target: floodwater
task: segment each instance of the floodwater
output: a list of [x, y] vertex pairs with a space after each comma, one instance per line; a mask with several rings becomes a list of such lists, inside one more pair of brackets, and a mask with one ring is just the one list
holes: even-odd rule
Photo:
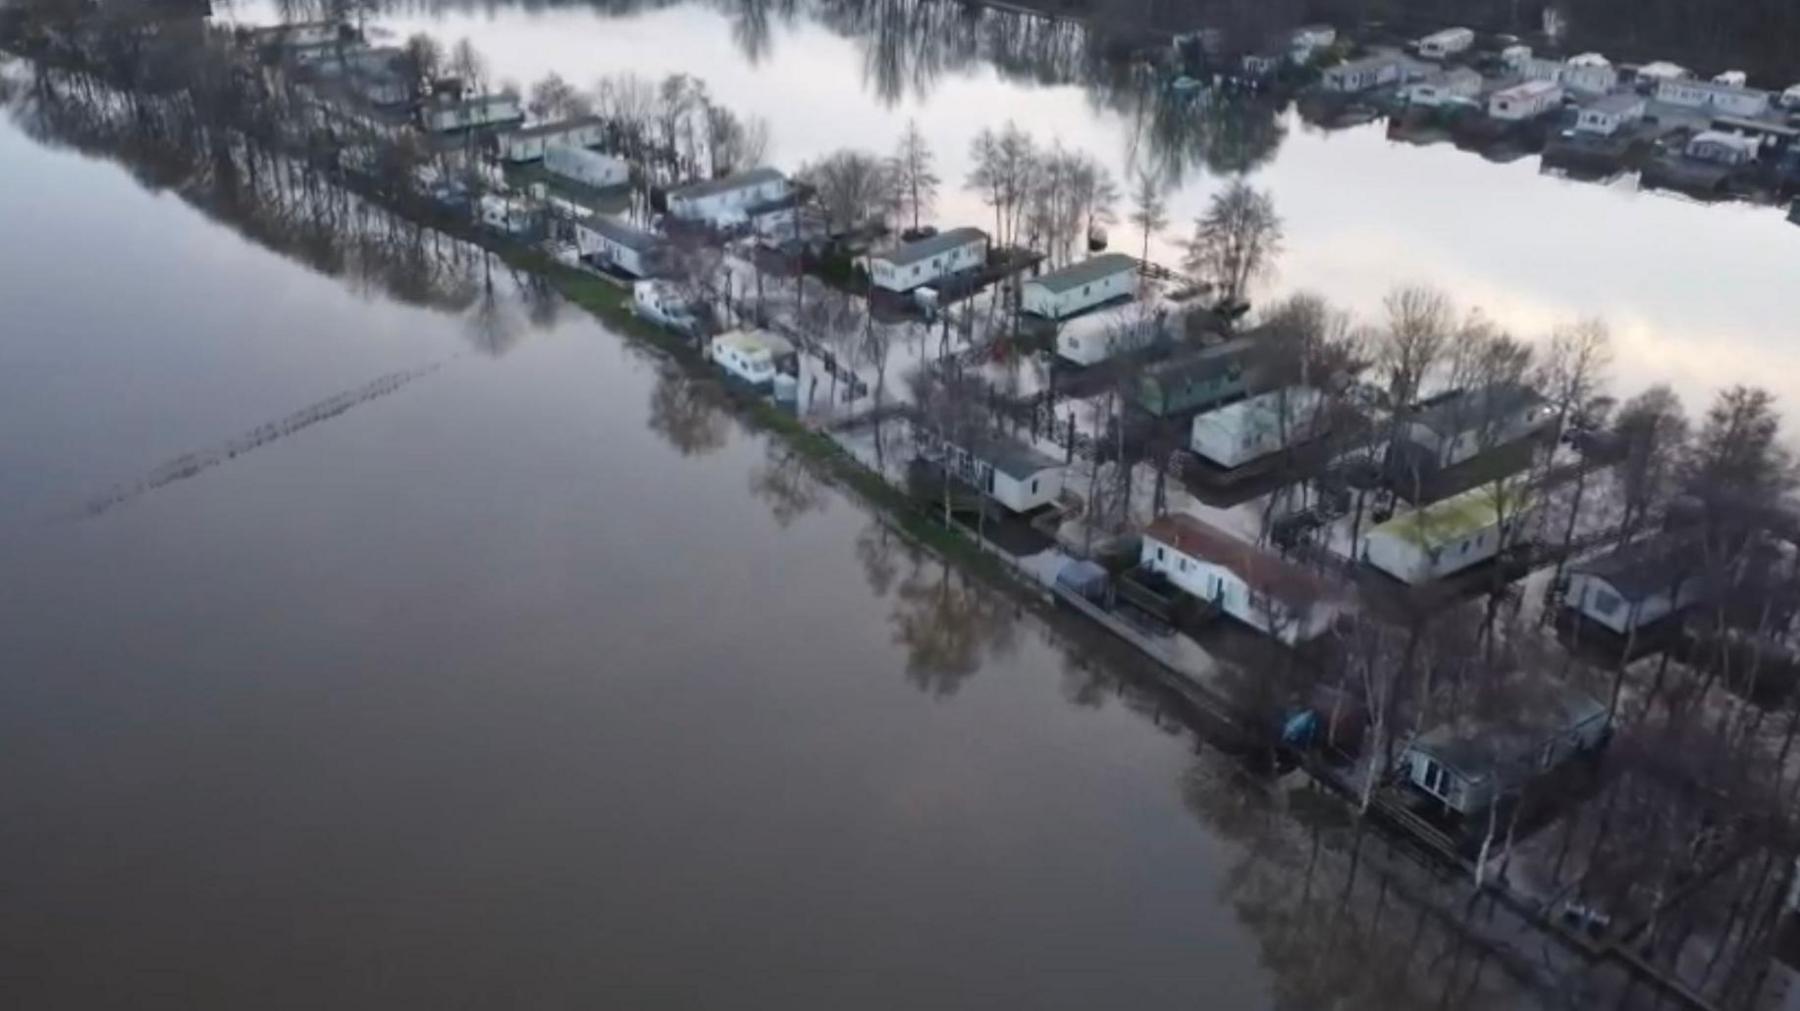
[[[1326, 134], [1289, 113], [1220, 124], [1202, 109], [1174, 115], [1191, 128], [1173, 155], [1155, 143], [1154, 115], [1086, 62], [1079, 27], [993, 12], [974, 27], [955, 13], [961, 7], [892, 0], [830, 0], [784, 5], [759, 0], [586, 6], [405, 2], [370, 21], [377, 33], [431, 32], [447, 44], [467, 36], [485, 56], [493, 79], [527, 85], [551, 70], [584, 87], [603, 75], [629, 71], [654, 78], [682, 72], [704, 80], [716, 101], [771, 123], [773, 163], [791, 169], [841, 146], [888, 152], [910, 118], [921, 123], [939, 158], [939, 224], [980, 224], [993, 216], [961, 183], [968, 175], [970, 142], [979, 130], [1013, 120], [1037, 137], [1090, 152], [1127, 181], [1134, 164], [1179, 164], [1183, 170], [1168, 202], [1173, 226], [1151, 248], [1167, 263], [1229, 168], [1248, 167], [1253, 184], [1271, 191], [1286, 224], [1286, 251], [1264, 296], [1305, 289], [1321, 293], [1370, 322], [1378, 322], [1383, 295], [1399, 284], [1433, 284], [1527, 338], [1542, 338], [1557, 325], [1597, 315], [1614, 331], [1617, 390], [1627, 396], [1652, 383], [1669, 383], [1696, 411], [1721, 386], [1743, 381], [1768, 386], [1788, 404], [1800, 404], [1800, 372], [1788, 367], [1800, 309], [1800, 232], [1778, 209], [1735, 204], [1708, 206], [1663, 193], [1639, 192], [1631, 179], [1604, 186], [1544, 175], [1535, 156], [1501, 165], [1446, 145], [1421, 147], [1389, 140], [1380, 124]], [[230, 16], [260, 23], [277, 19], [269, 5], [238, 3]], [[1138, 248], [1131, 224], [1112, 228], [1116, 247]]]
[[406, 306], [285, 260], [109, 163], [50, 148], [0, 124], [0, 306], [0, 572], [0, 991], [14, 1008], [1032, 1008], [1269, 1006], [1257, 940], [1220, 891], [1241, 851], [1195, 812], [1193, 744], [1082, 672], [1039, 622], [908, 555], [860, 508], [809, 482], [794, 462], [588, 318], [566, 311], [495, 346], [462, 314]]

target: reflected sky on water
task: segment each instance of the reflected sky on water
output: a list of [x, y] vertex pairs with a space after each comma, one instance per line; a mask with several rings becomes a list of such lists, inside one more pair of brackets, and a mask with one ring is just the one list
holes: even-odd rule
[[[1287, 246], [1274, 289], [1313, 289], [1375, 320], [1384, 294], [1398, 283], [1431, 282], [1524, 335], [1538, 337], [1560, 322], [1599, 314], [1616, 330], [1618, 387], [1628, 394], [1652, 382], [1670, 382], [1695, 409], [1720, 385], [1740, 381], [1767, 384], [1789, 402], [1800, 400], [1800, 372], [1785, 367], [1800, 310], [1800, 232], [1776, 209], [1733, 204], [1707, 206], [1666, 194], [1638, 192], [1629, 180], [1604, 187], [1541, 174], [1535, 157], [1501, 165], [1449, 146], [1421, 147], [1388, 140], [1381, 124], [1326, 134], [1288, 113], [1231, 111], [1263, 122], [1251, 128], [1223, 129], [1205, 108], [1176, 109], [1091, 57], [1077, 29], [1022, 16], [987, 15], [976, 30], [958, 14], [915, 14], [916, 4], [820, 5], [842, 34], [807, 13], [770, 17], [755, 46], [745, 46], [743, 5], [680, 4], [627, 15], [577, 7], [529, 10], [500, 4], [475, 12], [411, 7], [373, 23], [397, 36], [426, 30], [450, 42], [467, 35], [487, 55], [494, 78], [527, 84], [552, 69], [578, 85], [627, 69], [651, 77], [683, 72], [702, 78], [718, 101], [772, 123], [774, 161], [789, 169], [841, 146], [888, 151], [910, 117], [920, 120], [936, 151], [945, 185], [937, 215], [941, 224], [980, 223], [993, 217], [975, 194], [962, 190], [970, 141], [979, 130], [1012, 119], [1039, 138], [1090, 151], [1125, 178], [1139, 159], [1186, 168], [1170, 203], [1175, 226], [1153, 248], [1155, 257], [1174, 262], [1178, 241], [1222, 182], [1207, 166], [1249, 161], [1256, 184], [1271, 189], [1287, 226]], [[1130, 225], [1112, 228], [1115, 247], [1137, 249]], [[267, 21], [270, 7], [239, 4], [236, 17]]]

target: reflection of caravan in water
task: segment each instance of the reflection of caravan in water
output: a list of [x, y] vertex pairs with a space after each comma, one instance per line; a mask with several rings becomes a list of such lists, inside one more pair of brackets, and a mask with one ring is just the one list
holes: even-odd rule
[[784, 338], [764, 331], [733, 331], [714, 337], [709, 347], [709, 357], [729, 375], [759, 389], [772, 385], [779, 374], [794, 375], [797, 370], [797, 356], [793, 345]]

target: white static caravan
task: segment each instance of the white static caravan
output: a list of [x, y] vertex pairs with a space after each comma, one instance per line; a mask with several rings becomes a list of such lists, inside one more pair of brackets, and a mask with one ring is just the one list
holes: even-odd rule
[[629, 165], [624, 160], [581, 147], [558, 143], [544, 146], [543, 169], [553, 175], [597, 190], [623, 185], [629, 180]]
[[501, 153], [504, 160], [514, 163], [534, 161], [545, 157], [547, 146], [560, 145], [581, 148], [595, 147], [605, 139], [604, 122], [597, 117], [588, 116], [552, 122], [532, 124], [509, 132], [500, 139]]
[[1473, 104], [1482, 89], [1484, 82], [1482, 76], [1477, 72], [1467, 67], [1457, 67], [1431, 74], [1419, 81], [1411, 83], [1402, 88], [1401, 94], [1404, 101], [1411, 105], [1434, 108], [1461, 103]]
[[1606, 95], [1617, 87], [1619, 80], [1618, 71], [1610, 61], [1600, 54], [1590, 52], [1575, 56], [1566, 61], [1561, 76], [1561, 83], [1571, 91], [1591, 95]]
[[1364, 535], [1359, 551], [1360, 559], [1410, 585], [1422, 585], [1497, 557], [1503, 547], [1514, 547], [1517, 532], [1532, 510], [1532, 502], [1522, 486], [1509, 485], [1497, 495], [1494, 487], [1487, 484], [1426, 507], [1401, 512]]
[[1064, 361], [1081, 366], [1091, 366], [1118, 355], [1147, 348], [1163, 337], [1167, 318], [1167, 309], [1152, 308], [1136, 301], [1099, 307], [1064, 322], [1056, 330], [1056, 355]]
[[1685, 148], [1685, 153], [1689, 158], [1723, 166], [1741, 166], [1751, 163], [1759, 157], [1761, 145], [1757, 139], [1739, 134], [1713, 130], [1699, 132], [1691, 138]]
[[297, 22], [249, 29], [246, 34], [252, 45], [270, 45], [286, 47], [299, 47], [323, 45], [355, 38], [359, 35], [347, 22], [331, 20]]
[[785, 199], [789, 194], [789, 182], [777, 169], [764, 167], [749, 170], [722, 178], [695, 183], [671, 190], [667, 197], [668, 212], [677, 219], [704, 223], [716, 228], [732, 227], [748, 222], [750, 209]]
[[1643, 120], [1648, 102], [1641, 96], [1630, 91], [1606, 96], [1580, 109], [1575, 126], [1578, 132], [1600, 136], [1613, 136], [1625, 127]]
[[1595, 560], [1571, 566], [1568, 586], [1562, 606], [1621, 636], [1645, 628], [1702, 600], [1706, 596], [1696, 540], [1693, 536], [1665, 535], [1627, 546]]
[[1679, 79], [1658, 81], [1655, 96], [1658, 101], [1682, 107], [1714, 111], [1728, 115], [1749, 118], [1760, 117], [1768, 111], [1772, 97], [1765, 91], [1705, 81]]
[[1724, 71], [1711, 78], [1713, 83], [1740, 88], [1746, 87], [1748, 83], [1748, 76], [1745, 71], [1732, 69]]
[[926, 429], [914, 428], [924, 457], [1015, 513], [1024, 514], [1055, 503], [1063, 492], [1067, 468], [1064, 463], [1021, 442], [1001, 435], [983, 434], [970, 439], [966, 444], [942, 441]]
[[708, 347], [708, 357], [729, 375], [756, 388], [772, 385], [779, 373], [793, 371], [796, 355], [793, 345], [784, 338], [764, 331], [733, 331], [714, 337]]
[[537, 212], [527, 201], [514, 197], [489, 194], [481, 197], [479, 204], [481, 220], [489, 228], [511, 235], [525, 235], [534, 230], [540, 220]]
[[1454, 392], [1439, 398], [1409, 419], [1401, 433], [1400, 447], [1429, 469], [1448, 468], [1485, 453], [1538, 434], [1555, 422], [1554, 412], [1542, 396], [1526, 386], [1506, 385]]
[[1637, 68], [1635, 76], [1637, 80], [1654, 86], [1666, 81], [1675, 81], [1688, 79], [1693, 76], [1689, 70], [1681, 65], [1666, 61], [1656, 61]]
[[1137, 262], [1127, 254], [1105, 253], [1026, 281], [1022, 289], [1022, 307], [1024, 311], [1050, 320], [1060, 320], [1090, 308], [1135, 293]]
[[1327, 68], [1322, 72], [1321, 85], [1327, 91], [1342, 94], [1353, 94], [1400, 82], [1404, 75], [1402, 59], [1396, 53], [1373, 55]]
[[1780, 97], [1779, 103], [1782, 108], [1793, 111], [1800, 111], [1800, 83], [1786, 89]]
[[609, 267], [636, 278], [648, 277], [657, 272], [663, 243], [660, 237], [606, 217], [595, 215], [575, 223], [577, 245], [583, 257], [592, 257]]
[[1526, 121], [1560, 108], [1564, 93], [1561, 84], [1550, 80], [1530, 80], [1495, 92], [1489, 98], [1488, 113], [1492, 118], [1504, 121]]
[[494, 126], [521, 120], [522, 116], [516, 97], [504, 94], [489, 94], [465, 100], [439, 100], [426, 104], [421, 111], [422, 120], [427, 130], [443, 133]]
[[1606, 707], [1594, 699], [1539, 676], [1518, 674], [1495, 692], [1498, 697], [1483, 713], [1431, 728], [1410, 742], [1396, 765], [1408, 783], [1463, 818], [1487, 818], [1490, 806], [1513, 795], [1571, 760], [1600, 751], [1610, 735]]
[[633, 311], [639, 317], [680, 332], [693, 334], [698, 324], [698, 317], [688, 299], [672, 285], [664, 281], [644, 280], [633, 284]]
[[1309, 641], [1330, 630], [1348, 609], [1342, 597], [1312, 574], [1184, 513], [1168, 513], [1154, 521], [1142, 534], [1140, 565], [1161, 574], [1184, 593], [1216, 605], [1223, 613], [1288, 645]]
[[962, 226], [879, 253], [870, 254], [862, 261], [873, 283], [884, 290], [904, 293], [924, 285], [931, 285], [944, 277], [983, 266], [986, 261], [987, 235], [978, 228]]
[[1306, 386], [1270, 391], [1197, 416], [1192, 423], [1190, 447], [1197, 455], [1222, 468], [1236, 468], [1310, 440], [1320, 429], [1323, 394]]
[[1294, 64], [1306, 64], [1320, 51], [1336, 44], [1338, 34], [1334, 26], [1326, 24], [1312, 24], [1296, 29], [1290, 37], [1289, 58]]
[[1476, 37], [1474, 31], [1465, 27], [1452, 27], [1433, 33], [1419, 40], [1417, 45], [1419, 55], [1425, 59], [1440, 60], [1467, 51], [1473, 46]]

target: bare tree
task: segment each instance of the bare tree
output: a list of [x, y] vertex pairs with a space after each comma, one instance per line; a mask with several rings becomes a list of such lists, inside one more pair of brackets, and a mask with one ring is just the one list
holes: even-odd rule
[[898, 211], [904, 218], [910, 218], [912, 230], [916, 232], [920, 227], [923, 216], [929, 214], [935, 205], [940, 179], [934, 169], [934, 157], [926, 139], [915, 120], [909, 120], [890, 164], [890, 174], [893, 179]]
[[708, 104], [705, 109], [706, 145], [712, 176], [719, 177], [754, 167], [766, 157], [769, 140], [768, 122], [760, 117], [741, 118], [727, 108]]
[[399, 62], [399, 71], [406, 80], [408, 99], [413, 102], [420, 101], [429, 94], [429, 89], [443, 71], [444, 55], [441, 48], [434, 38], [424, 33], [415, 33], [406, 39]]
[[1132, 196], [1133, 207], [1129, 219], [1142, 233], [1141, 259], [1146, 265], [1149, 261], [1148, 253], [1151, 237], [1165, 228], [1169, 224], [1163, 177], [1156, 170], [1140, 168], [1136, 175]]
[[1206, 214], [1196, 221], [1195, 233], [1186, 245], [1185, 267], [1193, 276], [1212, 285], [1216, 303], [1222, 307], [1240, 306], [1252, 282], [1271, 273], [1282, 243], [1282, 224], [1270, 197], [1236, 178], [1225, 189], [1213, 196]]
[[[1547, 356], [1540, 368], [1538, 383], [1557, 411], [1553, 434], [1559, 439], [1572, 428], [1590, 432], [1597, 427], [1610, 402], [1602, 402], [1611, 360], [1610, 332], [1602, 320], [1588, 319], [1553, 333]], [[1581, 517], [1590, 467], [1584, 461], [1577, 471], [1551, 585], [1560, 583]], [[1546, 454], [1546, 461], [1553, 460], [1554, 454]]]
[[970, 159], [974, 166], [965, 183], [965, 188], [981, 193], [984, 201], [994, 208], [995, 216], [995, 244], [999, 246], [1013, 245], [1026, 207], [1038, 161], [1035, 145], [1029, 134], [1009, 120], [998, 134], [985, 127], [972, 142]]
[[485, 91], [488, 71], [486, 61], [468, 37], [462, 37], [453, 47], [448, 59], [448, 70], [460, 80], [466, 94], [479, 94]]
[[584, 115], [591, 113], [591, 106], [587, 98], [558, 74], [551, 72], [531, 86], [526, 104], [527, 111], [535, 118], [541, 120], [552, 120]]
[[892, 205], [894, 182], [889, 165], [873, 154], [842, 148], [799, 170], [798, 178], [813, 188], [817, 205], [825, 217], [828, 233], [832, 235], [845, 234], [879, 219], [884, 210]]
[[1617, 446], [1618, 461], [1611, 471], [1620, 508], [1619, 542], [1628, 545], [1653, 514], [1662, 508], [1675, 491], [1679, 461], [1685, 456], [1689, 425], [1679, 398], [1665, 385], [1651, 387], [1625, 403], [1616, 414], [1611, 434]]

